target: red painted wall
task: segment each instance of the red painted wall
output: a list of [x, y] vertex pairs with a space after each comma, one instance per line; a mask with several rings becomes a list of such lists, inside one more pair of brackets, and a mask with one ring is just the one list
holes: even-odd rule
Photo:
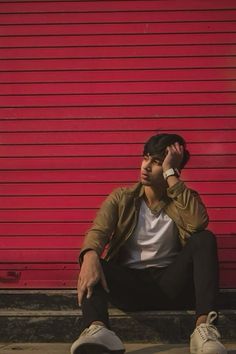
[[[208, 207], [211, 221], [210, 228], [216, 233], [219, 247], [221, 278], [221, 287], [236, 288], [236, 197], [236, 119], [236, 4], [235, 0], [163, 1], [26, 1], [1, 1], [0, 6], [0, 226], [0, 288], [75, 288], [78, 269], [77, 257], [84, 234], [102, 200], [115, 186], [131, 184], [137, 180], [143, 142], [152, 134], [165, 131], [179, 133], [186, 138], [192, 158], [182, 177], [189, 186], [199, 191]], [[14, 278], [18, 271], [19, 279]]]

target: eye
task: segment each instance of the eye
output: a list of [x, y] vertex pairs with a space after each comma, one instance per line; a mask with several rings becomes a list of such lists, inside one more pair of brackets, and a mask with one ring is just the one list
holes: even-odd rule
[[159, 166], [163, 165], [162, 164], [161, 161], [156, 159], [156, 160], [153, 161], [153, 163]]

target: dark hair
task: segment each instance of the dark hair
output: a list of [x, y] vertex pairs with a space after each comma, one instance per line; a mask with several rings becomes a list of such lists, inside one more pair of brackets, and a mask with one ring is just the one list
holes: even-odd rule
[[161, 133], [151, 137], [145, 144], [144, 146], [143, 155], [156, 155], [161, 159], [159, 160], [163, 161], [166, 155], [166, 148], [170, 145], [175, 144], [173, 143], [177, 142], [184, 147], [184, 153], [180, 168], [182, 169], [185, 166], [188, 161], [190, 157], [189, 151], [186, 148], [186, 142], [180, 135], [174, 134]]

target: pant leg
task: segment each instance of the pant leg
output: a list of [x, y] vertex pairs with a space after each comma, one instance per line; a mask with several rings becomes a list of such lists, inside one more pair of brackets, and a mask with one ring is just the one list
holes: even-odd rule
[[80, 328], [81, 332], [86, 328], [88, 328], [92, 322], [96, 321], [100, 321], [104, 323], [109, 329], [110, 327], [109, 323], [108, 306], [108, 296], [106, 292], [103, 288], [100, 283], [94, 287], [92, 295], [89, 299], [86, 298], [86, 294], [84, 297], [81, 304], [82, 316], [82, 321], [81, 326]]
[[130, 312], [135, 311], [162, 310], [175, 310], [192, 308], [194, 294], [192, 290], [192, 283], [188, 283], [184, 289], [184, 296], [179, 298], [173, 299], [165, 294], [159, 285], [159, 281], [166, 268], [159, 268], [133, 269], [117, 265], [101, 260], [101, 262], [108, 286], [110, 291], [108, 295], [99, 283], [94, 287], [92, 296], [88, 299], [85, 296], [82, 302], [82, 313], [83, 315], [81, 327], [81, 331], [88, 327], [93, 321], [102, 321], [109, 329], [110, 327], [108, 309], [108, 302], [121, 310]]
[[196, 297], [196, 315], [205, 314], [217, 308], [216, 303], [218, 287], [218, 263], [216, 243], [214, 235], [208, 231], [202, 231], [202, 232], [194, 234], [172, 264], [166, 268], [161, 269], [155, 268], [139, 270], [112, 264], [102, 260], [101, 261], [103, 269], [110, 291], [109, 296], [105, 291], [100, 284], [94, 287], [93, 296], [89, 299], [85, 298], [82, 302], [83, 322], [83, 328], [88, 327], [94, 321], [102, 321], [109, 327], [108, 300], [117, 307], [127, 311], [148, 310], [160, 310], [188, 308], [194, 306]]
[[[142, 271], [113, 264], [102, 259], [101, 262], [110, 293], [108, 295], [99, 282], [94, 288], [92, 296], [88, 299], [85, 296], [81, 305], [83, 314], [82, 329], [87, 328], [93, 321], [100, 321], [106, 324], [107, 327], [110, 328], [108, 310], [108, 302], [110, 302], [117, 307], [124, 310], [134, 311], [146, 307], [145, 303], [149, 303], [148, 299], [146, 295], [149, 293], [145, 284], [147, 277]], [[146, 294], [143, 293], [145, 289]]]
[[193, 234], [186, 245], [177, 257], [175, 261], [169, 266], [163, 274], [159, 282], [161, 289], [165, 292], [168, 297], [173, 299], [180, 295], [187, 283], [188, 283], [190, 274], [192, 274], [195, 289], [196, 309], [196, 314], [197, 316], [208, 313], [213, 310], [217, 310], [218, 284], [218, 261], [216, 240], [213, 234], [209, 230], [204, 231]]

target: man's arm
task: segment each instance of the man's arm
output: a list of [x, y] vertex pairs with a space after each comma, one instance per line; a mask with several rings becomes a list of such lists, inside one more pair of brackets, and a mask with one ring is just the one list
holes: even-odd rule
[[78, 279], [77, 287], [78, 293], [78, 302], [80, 307], [83, 298], [87, 293], [87, 298], [91, 297], [93, 291], [93, 287], [100, 281], [105, 291], [109, 292], [109, 291], [105, 277], [102, 268], [98, 254], [94, 251], [93, 250], [89, 250], [84, 256], [84, 257], [80, 272]]
[[[172, 199], [175, 204], [178, 211], [180, 217], [183, 221], [185, 229], [190, 233], [197, 232], [195, 231], [201, 230], [207, 227], [209, 220], [206, 208], [197, 192], [194, 191], [186, 187], [186, 186], [176, 175], [167, 177], [167, 182], [169, 187], [167, 191], [168, 196]], [[163, 162], [162, 167], [164, 172], [171, 168], [179, 168], [183, 157], [183, 147], [179, 143], [175, 143], [167, 148], [167, 154]]]
[[79, 262], [82, 263], [84, 254], [90, 249], [95, 251], [98, 255], [100, 257], [104, 249], [110, 238], [113, 233], [118, 221], [118, 205], [121, 193], [121, 188], [118, 188], [111, 193], [105, 200], [102, 204], [93, 222], [92, 227], [88, 231], [85, 236], [79, 258]]
[[92, 294], [94, 286], [100, 281], [105, 291], [109, 291], [100, 261], [100, 257], [114, 230], [117, 223], [118, 215], [118, 210], [119, 190], [114, 190], [106, 199], [99, 210], [91, 228], [87, 233], [83, 244], [79, 259], [81, 266], [80, 274], [79, 274], [77, 286], [78, 294], [78, 301], [81, 306], [82, 298], [86, 295], [88, 299]]
[[[179, 169], [183, 158], [183, 146], [181, 146], [177, 141], [176, 143], [171, 145], [167, 147], [166, 151], [167, 153], [165, 158], [162, 164], [163, 174], [167, 171], [172, 168], [175, 169], [175, 168]], [[167, 182], [169, 187], [171, 187], [178, 183], [179, 179], [176, 175], [172, 175], [167, 178]]]

